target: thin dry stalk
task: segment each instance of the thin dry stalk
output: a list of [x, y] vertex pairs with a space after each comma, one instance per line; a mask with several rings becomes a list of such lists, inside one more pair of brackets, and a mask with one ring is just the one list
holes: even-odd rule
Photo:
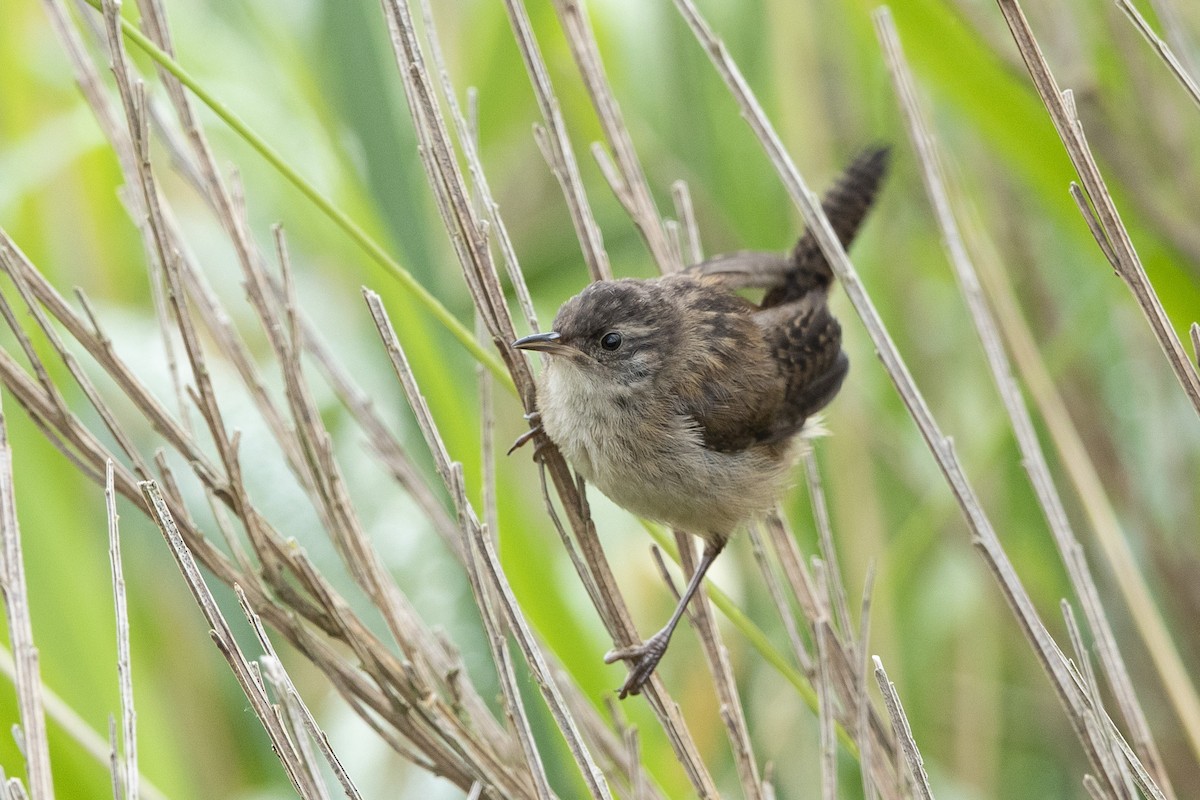
[[1116, 0], [1117, 5], [1162, 60], [1184, 88], [1193, 102], [1200, 108], [1200, 88], [1168, 44], [1156, 34], [1144, 17], [1129, 0]]
[[139, 483], [156, 523], [165, 538], [194, 598], [208, 623], [215, 643], [228, 662], [238, 682], [271, 740], [273, 749], [279, 758], [293, 786], [302, 797], [319, 800], [305, 780], [306, 770], [277, 712], [273, 707], [260, 680], [243, 654], [207, 585], [156, 483], [152, 481]]
[[[1092, 575], [1068, 520], [1066, 510], [1055, 485], [1030, 414], [1015, 378], [995, 319], [985, 299], [979, 280], [953, 213], [934, 135], [927, 122], [890, 13], [885, 6], [874, 13], [875, 23], [911, 139], [922, 166], [922, 176], [943, 237], [943, 242], [984, 350], [991, 373], [1005, 407], [1032, 484], [1076, 594], [1082, 604], [1089, 626], [1100, 642], [1101, 661], [1123, 717], [1131, 731], [1135, 747], [1160, 785], [1170, 792], [1167, 774], [1144, 712], [1139, 703]], [[1114, 567], [1115, 571], [1137, 570], [1131, 560]]]
[[[762, 798], [762, 786], [745, 716], [726, 648], [722, 642], [713, 612], [706, 593], [700, 592], [689, 604], [689, 619], [698, 632], [720, 705], [721, 713], [739, 776], [744, 796], [748, 798]], [[682, 569], [690, 578], [697, 565], [692, 535], [681, 531], [675, 531]]]
[[879, 657], [873, 656], [875, 677], [880, 689], [898, 741], [904, 754], [916, 796], [922, 800], [933, 800], [933, 796], [923, 764], [923, 760], [913, 738], [910, 726], [893, 683], [889, 680]]
[[[998, 583], [1057, 692], [1094, 764], [1098, 756], [1087, 747], [1081, 720], [1090, 702], [1066, 667], [1064, 659], [1048, 633], [963, 470], [950, 440], [942, 433], [838, 239], [821, 208], [817, 196], [808, 189], [745, 80], [721, 43], [690, 0], [676, 0], [676, 5], [726, 83], [808, 225], [867, 330], [883, 364], [926, 441], [963, 512], [975, 542]], [[1139, 763], [1133, 764], [1144, 789], [1161, 795]]]
[[[505, 711], [510, 725], [516, 732], [522, 754], [539, 798], [550, 798], [552, 794], [541, 757], [534, 741], [530, 723], [520, 696], [515, 669], [508, 644], [507, 627], [502, 616], [495, 610], [499, 601], [490, 585], [481, 578], [481, 554], [464, 527], [463, 536], [468, 556], [466, 568], [499, 679]], [[476, 371], [480, 387], [480, 402], [482, 434], [483, 496], [486, 519], [481, 535], [488, 536], [499, 528], [496, 498], [496, 484], [494, 442], [494, 411], [492, 401], [492, 382], [486, 370], [478, 367]]]
[[114, 800], [123, 800], [123, 786], [121, 778], [121, 765], [119, 759], [119, 746], [116, 722], [111, 713], [108, 718], [109, 724], [109, 736], [108, 740], [110, 753], [109, 760], [109, 771], [111, 778], [111, 786]]
[[[1094, 713], [1086, 718], [1088, 735], [1093, 746], [1100, 755], [1103, 771], [1110, 793], [1121, 800], [1137, 800], [1138, 796], [1130, 773], [1119, 751], [1108, 739], [1105, 724]], [[1092, 700], [1093, 707], [1099, 709], [1103, 708], [1099, 685], [1096, 680], [1089, 653], [1085, 644], [1072, 608], [1064, 599], [1060, 604], [1072, 649], [1075, 655], [1075, 661], [1081, 674], [1082, 682]]]
[[672, 259], [672, 254], [631, 136], [624, 124], [619, 105], [607, 80], [597, 42], [582, 0], [552, 0], [565, 36], [613, 154], [616, 170], [608, 170], [616, 195], [642, 235], [655, 262], [665, 272], [675, 271], [681, 266]]
[[700, 263], [703, 259], [703, 248], [693, 203], [688, 185], [685, 181], [680, 180], [673, 183], [671, 189], [676, 215], [683, 229], [683, 240], [687, 256], [684, 266], [689, 266]]
[[853, 631], [851, 625], [847, 595], [833, 541], [832, 528], [826, 499], [813, 449], [809, 447], [805, 452], [803, 459], [807, 484], [818, 535], [819, 547], [825, 564], [828, 593], [824, 595], [833, 612], [832, 622], [836, 622], [838, 632], [843, 640], [852, 641]]
[[[38, 654], [33, 638], [19, 529], [16, 511], [12, 453], [4, 415], [0, 412], [0, 591], [3, 595], [10, 641], [15, 665], [15, 682], [21, 727], [13, 729], [25, 761], [28, 787], [33, 800], [53, 800], [54, 796]], [[24, 794], [24, 787], [18, 781], [9, 785]]]
[[[288, 678], [280, 661], [261, 656], [253, 665], [261, 682], [270, 687], [271, 693], [276, 699], [275, 706], [277, 710], [281, 709], [281, 716], [290, 739], [295, 745], [300, 761], [304, 766], [307, 784], [317, 800], [330, 800], [330, 796], [321, 778], [320, 761], [313, 747], [301, 708], [302, 702], [294, 692], [289, 693], [286, 688]], [[334, 761], [341, 766], [335, 755]]]
[[[467, 161], [477, 201], [476, 212], [478, 216], [487, 218], [491, 226], [489, 232], [496, 240], [510, 280], [527, 323], [534, 331], [538, 328], [536, 315], [528, 288], [506, 225], [499, 212], [499, 207], [492, 195], [479, 155], [477, 117], [477, 95], [473, 88], [468, 90], [469, 119], [463, 113], [456, 97], [450, 74], [446, 66], [429, 1], [421, 0], [426, 42], [433, 67], [439, 76], [444, 99], [449, 107], [460, 146]], [[592, 231], [598, 230], [585, 199], [583, 214]]]
[[600, 229], [596, 222], [583, 187], [578, 165], [555, 92], [523, 2], [519, 0], [505, 0], [505, 6], [518, 48], [521, 53], [546, 127], [542, 127], [538, 142], [547, 161], [561, 188], [592, 280], [607, 280], [613, 278]]
[[[822, 800], [838, 800], [837, 758], [837, 744], [834, 726], [834, 721], [836, 713], [834, 695], [830, 673], [831, 659], [828, 652], [830, 633], [828, 619], [820, 619], [815, 624], [815, 631], [817, 675], [816, 685], [819, 699], [819, 720], [822, 787]], [[864, 768], [862, 771], [865, 775], [870, 770]]]
[[[464, 526], [463, 537], [467, 556], [465, 566], [498, 675], [506, 715], [516, 735], [534, 787], [539, 798], [551, 798], [552, 793], [519, 690], [516, 673], [507, 638], [508, 629], [503, 618], [495, 609], [499, 601], [491, 586], [481, 578], [481, 555]], [[480, 365], [475, 370], [479, 384], [483, 478], [484, 524], [480, 535], [487, 537], [499, 529], [495, 460], [493, 382], [490, 373]], [[426, 3], [425, 7], [427, 31], [433, 22]], [[477, 316], [476, 334], [482, 336], [482, 323]], [[472, 127], [471, 141], [475, 144], [477, 131]], [[479, 200], [483, 203], [484, 188], [479, 190]], [[448, 85], [448, 75], [442, 71]]]
[[1192, 41], [1182, 22], [1176, 0], [1150, 0], [1150, 4], [1154, 11], [1166, 34], [1167, 40], [1190, 74], [1197, 74], [1196, 63], [1192, 55]]
[[782, 622], [797, 663], [803, 673], [807, 675], [812, 674], [814, 670], [811, 658], [800, 635], [794, 611], [783, 591], [780, 581], [767, 556], [759, 525], [753, 524], [748, 531], [755, 559], [766, 586]]
[[[1036, 88], [1094, 207], [1105, 239], [1112, 248], [1110, 264], [1131, 289], [1172, 369], [1196, 411], [1200, 414], [1200, 374], [1187, 358], [1177, 335], [1146, 275], [1136, 251], [1085, 138], [1081, 124], [1054, 78], [1017, 0], [997, 0], [1003, 14]], [[1200, 701], [1193, 695], [1194, 707], [1188, 710], [1189, 718], [1185, 722], [1193, 749], [1200, 754]]]
[[[50, 688], [44, 685], [42, 689], [44, 709], [47, 717], [59, 731], [68, 737], [95, 761], [108, 767], [112, 764], [114, 750], [109, 741], [96, 731]], [[143, 774], [138, 777], [141, 800], [166, 800], [165, 795]], [[0, 648], [0, 674], [15, 685], [16, 679], [15, 665], [11, 653], [5, 648]], [[110, 718], [111, 725], [116, 725], [115, 720]]]
[[[903, 796], [903, 788], [896, 783], [897, 767], [893, 760], [898, 752], [890, 730], [870, 704], [862, 687], [863, 677], [862, 656], [854, 653], [836, 634], [826, 636], [825, 651], [831, 670], [831, 684], [837, 692], [838, 722], [852, 734], [859, 748], [859, 760], [862, 770], [871, 774], [870, 781], [886, 799]], [[821, 592], [800, 553], [796, 538], [778, 513], [767, 516], [765, 523], [767, 537], [783, 570], [786, 583], [807, 622], [814, 642], [819, 620], [830, 620], [833, 616], [828, 595]], [[818, 678], [816, 659], [808, 655], [805, 674], [815, 686]]]
[[[116, 619], [118, 683], [121, 705], [121, 741], [123, 756], [119, 763], [119, 768], [114, 774], [114, 781], [122, 787], [122, 796], [128, 800], [135, 800], [139, 797], [136, 723], [131, 668], [130, 641], [130, 628], [127, 610], [126, 589], [121, 558], [119, 528], [112, 463], [110, 459], [106, 463], [105, 488], [105, 501], [108, 523], [109, 551]], [[118, 758], [114, 749], [114, 761]]]
[[[303, 701], [282, 662], [279, 658], [258, 614], [254, 612], [245, 593], [240, 586], [236, 586], [235, 591], [244, 614], [250, 623], [265, 654], [264, 660], [268, 677], [283, 699], [291, 727], [293, 741], [297, 742], [309, 773], [315, 776], [320, 774], [307, 744], [305, 734], [315, 743], [339, 782], [348, 800], [361, 800], [360, 794], [307, 705]], [[324, 787], [317, 783], [316, 788], [324, 795]]]
[[[611, 796], [603, 774], [595, 763], [574, 719], [553, 679], [498, 562], [489, 537], [485, 535], [465, 495], [465, 486], [460, 465], [451, 462], [443, 441], [405, 356], [403, 349], [377, 294], [364, 290], [364, 296], [407, 398], [435, 461], [435, 466], [455, 500], [464, 534], [470, 537], [469, 546], [477, 549], [499, 603], [554, 717], [567, 742], [593, 797], [606, 798]], [[539, 762], [530, 765], [535, 777], [546, 781]], [[488, 587], [480, 585], [481, 611], [487, 604]], [[494, 624], [492, 630], [497, 637], [503, 635]], [[549, 796], [549, 787], [545, 785], [545, 796]]]
[[[382, 0], [400, 73], [416, 126], [430, 183], [437, 191], [438, 205], [455, 244], [467, 283], [490, 336], [497, 345], [527, 410], [534, 409], [534, 385], [526, 360], [506, 345], [515, 335], [479, 221], [475, 216], [442, 112], [438, 106], [426, 63], [420, 51], [408, 5], [397, 0]], [[540, 452], [564, 506], [571, 529], [575, 532], [590, 575], [584, 582], [593, 582], [597, 590], [594, 596], [602, 600], [597, 608], [617, 647], [627, 646], [640, 640], [587, 514], [585, 502], [561, 454], [544, 440]], [[667, 698], [660, 681], [654, 676], [645, 693], [697, 793], [703, 797], [717, 796], [716, 788], [675, 704]]]
[[[873, 560], [869, 565], [864, 582], [860, 613], [859, 636], [857, 646], [861, 662], [861, 669], [857, 672], [858, 684], [857, 688], [858, 710], [858, 731], [867, 730], [870, 716], [873, 711], [867, 691], [867, 675], [870, 669], [868, 654], [870, 637], [870, 611], [875, 579], [875, 564]], [[861, 774], [865, 800], [876, 800], [879, 792], [872, 769], [863, 768]], [[874, 757], [872, 739], [868, 736], [860, 736], [860, 755], [862, 764], [874, 764]]]
[[[869, 772], [871, 782], [886, 799], [902, 796], [904, 790], [896, 783], [897, 767], [894, 761], [898, 751], [889, 728], [870, 703], [863, 688], [865, 650], [844, 643], [835, 632], [826, 637], [826, 653], [832, 668], [832, 684], [838, 693], [839, 722], [852, 733], [859, 747], [859, 762], [864, 772]], [[787, 584], [807, 620], [814, 642], [818, 620], [828, 620], [834, 616], [828, 595], [819, 592], [800, 552], [796, 538], [779, 514], [772, 514], [766, 519], [765, 528], [770, 542], [782, 567]], [[818, 680], [815, 659], [810, 659], [806, 674], [810, 681]]]

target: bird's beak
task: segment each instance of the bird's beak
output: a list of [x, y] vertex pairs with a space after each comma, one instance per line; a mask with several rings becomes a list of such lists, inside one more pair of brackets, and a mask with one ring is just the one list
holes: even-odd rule
[[551, 331], [549, 332], [530, 334], [511, 343], [514, 348], [544, 352], [551, 354], [564, 354], [572, 348], [560, 342], [561, 336], [558, 332]]

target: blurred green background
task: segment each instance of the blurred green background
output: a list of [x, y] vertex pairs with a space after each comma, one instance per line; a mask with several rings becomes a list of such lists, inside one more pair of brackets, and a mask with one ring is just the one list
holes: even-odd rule
[[[1200, 426], [1125, 287], [1102, 258], [1066, 190], [1072, 171], [993, 4], [984, 0], [900, 0], [892, 9], [964, 209], [991, 241], [1188, 665], [1200, 661], [1198, 528]], [[877, 567], [871, 642], [898, 687], [939, 798], [1084, 797], [1085, 758], [1053, 694], [971, 543], [959, 512], [845, 298], [837, 296], [853, 373], [826, 417], [832, 436], [817, 445], [845, 576], [853, 598], [872, 564]], [[854, 0], [750, 0], [700, 4], [755, 89], [808, 182], [822, 188], [858, 149], [880, 140], [896, 144], [893, 175], [853, 256], [865, 283], [939, 420], [954, 442], [1048, 626], [1065, 643], [1057, 601], [1069, 591], [932, 222], [869, 17], [876, 4]], [[468, 325], [471, 303], [422, 173], [379, 5], [365, 0], [262, 0], [246, 3], [169, 0], [179, 61], [377, 239]], [[166, 399], [170, 396], [138, 232], [120, 204], [118, 165], [82, 100], [40, 3], [8, 0], [0, 13], [0, 223], [62, 292], [79, 285], [94, 302], [116, 346]], [[1200, 314], [1200, 113], [1108, 0], [1067, 0], [1026, 9], [1060, 83], [1074, 90], [1084, 125], [1155, 285], [1180, 335]], [[798, 217], [710, 64], [667, 0], [594, 0], [589, 6], [611, 80], [662, 212], [670, 214], [670, 183], [689, 182], [707, 251], [786, 248], [800, 231]], [[143, 773], [175, 799], [290, 797], [286, 778], [207, 632], [158, 533], [133, 507], [121, 504]], [[448, 446], [478, 491], [481, 441], [474, 361], [355, 246], [217, 118], [201, 115], [222, 164], [240, 174], [255, 235], [269, 252], [271, 223], [285, 226], [302, 304], [424, 464], [428, 462], [358, 293], [364, 284], [386, 295]], [[102, 491], [79, 476], [6, 396], [35, 633], [45, 682], [99, 732], [119, 706]], [[478, 87], [482, 159], [544, 321], [588, 280], [560, 193], [530, 134], [539, 116], [501, 2], [439, 0], [433, 9], [456, 87]], [[400, 585], [428, 621], [448, 630], [485, 698], [497, 686], [466, 580], [411, 503], [387, 483], [331, 395], [320, 397], [360, 512]], [[600, 663], [608, 643], [544, 513], [527, 451], [500, 461], [502, 558], [527, 615], [596, 702], [620, 683], [625, 668]], [[817, 720], [731, 629], [727, 635], [759, 758], [772, 761], [780, 797], [813, 796], [819, 785]], [[654, 266], [586, 150], [601, 134], [549, 3], [528, 3], [617, 275], [650, 276]], [[459, 792], [392, 756], [297, 657], [288, 663], [366, 797], [460, 797]], [[1200, 785], [1200, 771], [1092, 541], [1086, 519], [1059, 468], [1057, 477], [1177, 789]], [[337, 580], [342, 570], [251, 410], [232, 401], [254, 499]], [[674, 602], [655, 574], [646, 538], [635, 520], [592, 492], [597, 523], [643, 632], [658, 626]], [[680, 634], [661, 668], [723, 790], [738, 784], [696, 639]], [[181, 182], [164, 182], [197, 255], [250, 336], [257, 334], [231, 253], [205, 208]], [[783, 649], [787, 641], [745, 541], [735, 542], [712, 575]], [[54, 772], [60, 798], [107, 796], [107, 771], [51, 724]], [[669, 796], [685, 796], [688, 786], [640, 699], [622, 707], [643, 730], [645, 757]], [[534, 714], [557, 789], [570, 797], [573, 771], [542, 711]], [[805, 553], [816, 552], [807, 499], [799, 490], [787, 502]], [[516, 402], [499, 395], [497, 439], [506, 444], [525, 427]], [[1200, 58], [1200, 6], [1177, 1], [1191, 56]], [[9, 775], [23, 773], [18, 750], [5, 736], [0, 761]], [[17, 721], [13, 691], [0, 691], [0, 720]], [[844, 757], [843, 783], [854, 797], [854, 764]]]

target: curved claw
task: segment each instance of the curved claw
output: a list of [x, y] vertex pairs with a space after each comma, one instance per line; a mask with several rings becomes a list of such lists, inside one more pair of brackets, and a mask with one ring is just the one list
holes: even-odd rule
[[[540, 414], [536, 411], [532, 411], [522, 415], [531, 425], [530, 429], [522, 434], [517, 438], [506, 452], [506, 456], [511, 454], [527, 443], [543, 430], [540, 421]], [[536, 459], [540, 448], [536, 444], [534, 454]]]
[[640, 645], [611, 650], [603, 656], [605, 663], [610, 664], [620, 660], [629, 662], [630, 670], [624, 683], [619, 691], [619, 699], [624, 699], [631, 695], [638, 695], [665, 653], [670, 635], [664, 636], [661, 631]]

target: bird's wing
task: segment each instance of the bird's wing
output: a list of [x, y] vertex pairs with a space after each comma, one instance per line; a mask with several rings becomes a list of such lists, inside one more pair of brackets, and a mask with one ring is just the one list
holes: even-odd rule
[[787, 274], [792, 269], [792, 260], [789, 254], [760, 251], [738, 251], [731, 253], [721, 254], [688, 268], [688, 272], [716, 280], [729, 289], [733, 290], [745, 288], [773, 289], [783, 284]]
[[663, 379], [671, 386], [676, 412], [696, 428], [704, 445], [713, 451], [731, 452], [749, 447], [769, 435], [775, 410], [784, 397], [784, 379], [772, 357], [764, 331], [755, 319], [756, 306], [711, 280], [691, 281], [681, 276], [690, 293], [686, 335], [704, 346], [678, 348]]
[[799, 432], [808, 417], [825, 407], [838, 392], [848, 371], [849, 361], [841, 346], [842, 334], [840, 325], [826, 306], [824, 291], [810, 293], [800, 300], [759, 312], [755, 318], [763, 328], [772, 360], [783, 377], [785, 385], [782, 402], [773, 415], [770, 428], [763, 441], [781, 441]]

